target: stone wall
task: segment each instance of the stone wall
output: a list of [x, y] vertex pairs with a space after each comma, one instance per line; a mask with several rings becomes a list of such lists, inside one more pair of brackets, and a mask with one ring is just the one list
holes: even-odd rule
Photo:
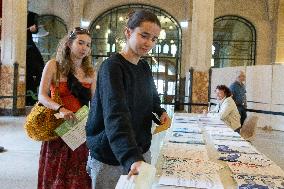
[[[180, 78], [184, 78], [187, 71], [186, 65], [193, 65], [193, 69], [197, 69], [199, 62], [191, 63], [191, 48], [196, 48], [190, 44], [192, 44], [192, 40], [196, 34], [192, 33], [191, 27], [193, 23], [192, 16], [193, 5], [192, 0], [176, 0], [173, 4], [172, 0], [98, 0], [62, 0], [58, 1], [54, 0], [31, 0], [29, 9], [39, 14], [50, 14], [58, 16], [64, 20], [69, 30], [73, 27], [78, 25], [81, 19], [92, 22], [100, 15], [111, 8], [128, 4], [143, 4], [157, 7], [165, 11], [175, 18], [178, 22], [188, 20], [189, 24], [188, 28], [182, 28], [181, 70], [181, 74]], [[278, 0], [215, 0], [214, 13], [214, 18], [227, 15], [234, 15], [242, 17], [248, 20], [255, 26], [256, 32], [256, 40], [257, 45], [256, 50], [256, 65], [270, 64], [275, 61], [276, 37], [277, 20], [275, 15]], [[199, 72], [201, 73], [195, 73], [193, 84], [193, 102], [203, 103], [207, 101], [206, 87], [208, 86], [208, 73], [205, 69]], [[208, 68], [210, 67], [210, 63], [208, 60]], [[200, 111], [198, 107], [195, 111]], [[208, 33], [208, 35], [212, 35], [212, 33]]]
[[[14, 70], [13, 66], [2, 65], [0, 71], [1, 71], [0, 76], [0, 96], [12, 96], [13, 94], [13, 80]], [[0, 109], [12, 109], [12, 98], [3, 98], [1, 99], [0, 100]]]
[[[267, 1], [257, 0], [215, 0], [215, 18], [222, 16], [229, 15], [234, 15], [242, 17], [246, 19], [252, 23], [255, 27], [256, 31], [256, 65], [270, 64], [274, 61], [273, 54], [273, 50], [275, 47], [273, 40], [275, 37], [275, 28], [273, 27], [275, 23], [275, 16], [271, 16], [269, 19], [269, 14], [267, 5], [265, 2]], [[273, 0], [269, 0], [272, 2]]]
[[[174, 17], [178, 22], [188, 20], [189, 22], [189, 28], [182, 29], [182, 66], [181, 77], [185, 77], [185, 65], [189, 64], [190, 58], [190, 29], [192, 9], [192, 4], [190, 0], [176, 0], [174, 4], [171, 0], [151, 0], [147, 1], [143, 0], [85, 0], [80, 0], [76, 1], [72, 0], [63, 0], [59, 1], [53, 0], [31, 0], [30, 9], [40, 14], [53, 14], [63, 19], [66, 23], [69, 29], [78, 24], [78, 20], [83, 19], [83, 20], [92, 21], [100, 15], [111, 8], [127, 4], [134, 4], [139, 3], [161, 8], [162, 9]], [[244, 18], [251, 22], [255, 26], [257, 34], [256, 64], [269, 64], [274, 61], [275, 47], [274, 39], [276, 38], [275, 27], [274, 27], [277, 20], [275, 20], [275, 14], [269, 12], [278, 10], [269, 10], [269, 4], [261, 0], [234, 0], [230, 1], [226, 0], [215, 0], [214, 15], [215, 18], [226, 15], [236, 15]], [[268, 2], [277, 2], [277, 0], [272, 0]], [[77, 6], [85, 6], [80, 8]], [[81, 16], [81, 18], [77, 18]]]
[[[192, 103], [202, 103], [207, 104], [208, 100], [208, 94], [209, 76], [209, 72], [195, 71], [193, 71], [192, 91]], [[196, 113], [202, 113], [203, 109], [207, 109], [207, 107], [205, 106], [192, 106], [191, 111], [191, 112]]]

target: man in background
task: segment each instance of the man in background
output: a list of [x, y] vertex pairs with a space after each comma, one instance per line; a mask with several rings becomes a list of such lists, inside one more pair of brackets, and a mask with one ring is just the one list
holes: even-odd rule
[[241, 117], [240, 120], [241, 126], [238, 130], [237, 132], [240, 132], [241, 127], [242, 127], [245, 120], [247, 116], [246, 110], [247, 106], [246, 93], [246, 89], [244, 84], [246, 77], [244, 72], [242, 71], [237, 71], [237, 74], [236, 81], [231, 84], [230, 87], [229, 87], [232, 94], [232, 98], [233, 98], [237, 106], [239, 113]]
[[42, 72], [44, 67], [44, 62], [40, 52], [37, 47], [33, 40], [32, 34], [34, 34], [38, 32], [38, 16], [36, 13], [28, 11], [27, 20], [27, 39], [26, 60], [26, 96], [26, 106], [30, 106], [34, 105], [37, 100], [32, 97], [31, 95], [33, 95], [37, 94], [37, 89], [39, 85], [41, 77]]

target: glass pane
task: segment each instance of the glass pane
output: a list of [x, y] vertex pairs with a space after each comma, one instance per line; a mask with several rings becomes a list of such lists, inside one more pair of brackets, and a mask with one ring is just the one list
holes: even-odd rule
[[255, 61], [255, 46], [256, 42], [255, 35], [255, 31], [254, 27], [251, 23], [244, 19], [239, 17], [233, 16], [226, 16], [215, 19], [214, 28], [214, 35], [212, 51], [212, 57], [215, 60], [210, 63], [215, 67], [240, 66], [253, 65]]
[[39, 24], [43, 26], [46, 31], [49, 32], [47, 36], [40, 37], [34, 40], [38, 42], [36, 44], [40, 51], [43, 57], [44, 61], [45, 62], [46, 62], [52, 58], [57, 48], [57, 46], [61, 38], [62, 39], [67, 33], [67, 29], [65, 23], [64, 25], [64, 21], [57, 17], [48, 15], [49, 16], [40, 16], [38, 20]]
[[[163, 94], [167, 92], [165, 86], [167, 82], [171, 82], [177, 85], [176, 76], [179, 72], [175, 65], [180, 63], [180, 53], [176, 51], [180, 50], [181, 38], [181, 29], [176, 21], [172, 17], [162, 10], [151, 6], [135, 4], [125, 5], [113, 8], [100, 16], [94, 20], [90, 27], [90, 31], [92, 36], [92, 54], [95, 65], [100, 65], [100, 64], [104, 58], [110, 56], [111, 53], [121, 51], [125, 45], [125, 40], [124, 31], [127, 21], [128, 14], [130, 11], [142, 9], [154, 12], [158, 17], [161, 23], [162, 34], [159, 39], [155, 47], [144, 57], [148, 62], [152, 71], [154, 80], [156, 84], [159, 93]], [[171, 91], [171, 93], [175, 93], [176, 91]]]

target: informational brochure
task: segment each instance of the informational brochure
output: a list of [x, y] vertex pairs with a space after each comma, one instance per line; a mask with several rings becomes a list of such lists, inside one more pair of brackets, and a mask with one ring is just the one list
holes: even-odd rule
[[64, 141], [73, 151], [86, 141], [86, 133], [85, 128], [88, 116], [89, 110], [90, 109], [86, 106], [82, 106], [75, 114], [77, 119], [76, 121], [66, 121], [59, 126], [59, 127], [55, 129], [55, 131]]

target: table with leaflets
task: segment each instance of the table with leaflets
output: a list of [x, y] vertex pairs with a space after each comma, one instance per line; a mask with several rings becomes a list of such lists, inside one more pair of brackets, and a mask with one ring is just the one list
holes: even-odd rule
[[267, 157], [256, 149], [248, 142], [217, 118], [209, 117], [199, 114], [176, 113], [173, 118], [171, 126], [161, 144], [161, 148], [156, 165], [156, 176], [152, 188], [158, 189], [179, 188], [205, 188], [212, 189], [249, 188], [253, 189], [258, 188], [264, 189], [265, 188], [284, 188], [284, 171]]

